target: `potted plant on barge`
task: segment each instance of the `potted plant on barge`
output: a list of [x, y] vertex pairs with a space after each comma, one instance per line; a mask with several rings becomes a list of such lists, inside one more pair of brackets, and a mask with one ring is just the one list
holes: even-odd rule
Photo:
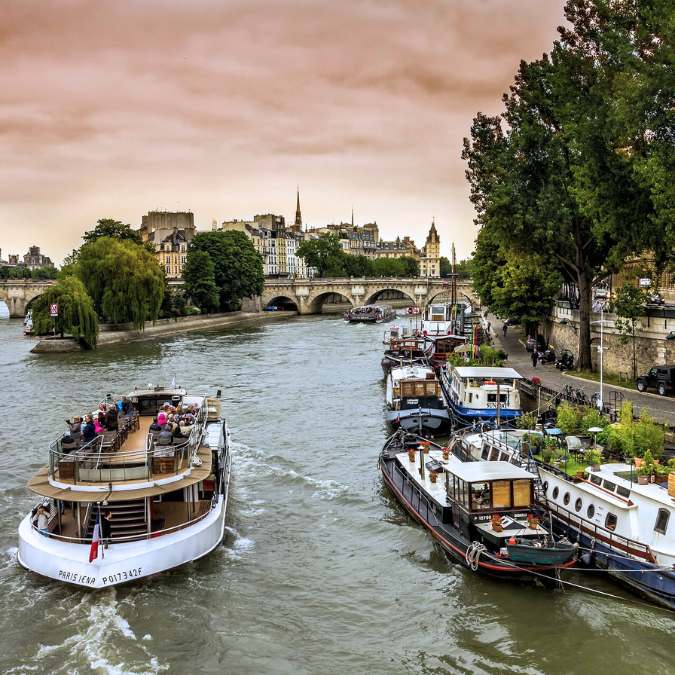
[[651, 477], [656, 471], [656, 466], [653, 455], [649, 449], [644, 454], [642, 461], [638, 469], [638, 484], [645, 485], [649, 483]]
[[588, 448], [584, 454], [584, 460], [587, 464], [592, 466], [593, 470], [599, 470], [602, 462], [602, 455], [599, 449], [595, 448]]

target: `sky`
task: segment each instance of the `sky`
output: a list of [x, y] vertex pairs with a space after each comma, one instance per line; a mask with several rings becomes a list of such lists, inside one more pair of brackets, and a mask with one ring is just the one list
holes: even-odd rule
[[81, 243], [80, 236], [100, 218], [112, 217], [137, 227], [148, 210], [191, 210], [198, 228], [210, 228], [211, 222], [250, 217], [257, 213], [278, 213], [294, 221], [296, 185], [300, 188], [303, 221], [311, 226], [350, 220], [353, 207], [357, 223], [377, 221], [383, 238], [411, 235], [421, 246], [434, 217], [445, 256], [454, 240], [459, 258], [470, 255], [476, 233], [460, 149], [476, 112], [496, 114], [521, 59], [535, 59], [550, 48], [562, 18], [563, 0], [160, 0], [3, 0], [0, 27], [0, 122], [0, 245], [3, 259], [36, 243], [57, 262]]

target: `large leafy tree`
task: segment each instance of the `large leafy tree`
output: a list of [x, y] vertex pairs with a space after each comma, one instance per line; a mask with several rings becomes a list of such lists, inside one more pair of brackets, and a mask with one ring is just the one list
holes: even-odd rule
[[343, 250], [338, 237], [332, 234], [323, 235], [316, 239], [304, 240], [297, 249], [296, 255], [303, 258], [308, 266], [315, 268], [319, 277], [325, 277], [329, 276], [338, 277], [345, 275], [344, 266], [344, 259], [346, 255]]
[[[631, 49], [617, 28], [613, 33], [616, 43], [600, 43], [596, 38], [598, 22], [584, 18], [590, 15], [603, 16], [602, 27], [610, 32], [624, 21], [638, 3], [617, 3], [606, 0], [570, 0], [565, 9], [573, 28], [562, 31], [550, 54], [530, 63], [522, 62], [509, 93], [504, 96], [505, 112], [498, 118], [478, 114], [474, 120], [470, 139], [465, 139], [463, 156], [468, 162], [467, 175], [479, 225], [489, 231], [493, 245], [524, 255], [538, 254], [554, 262], [560, 275], [578, 286], [580, 299], [579, 368], [591, 367], [590, 334], [591, 294], [594, 281], [617, 269], [627, 257], [651, 247], [661, 260], [669, 255], [653, 195], [636, 174], [633, 151], [626, 151], [615, 130], [623, 126], [614, 112], [613, 97], [627, 63], [619, 57]], [[645, 4], [660, 5], [657, 0]]]
[[92, 299], [97, 313], [108, 322], [115, 323], [131, 322], [135, 327], [142, 328], [146, 320], [154, 320], [158, 317], [162, 302], [164, 290], [164, 274], [153, 254], [144, 247], [130, 240], [123, 240], [106, 237], [102, 237], [82, 246], [79, 251], [76, 267], [77, 274], [83, 282]]
[[115, 219], [105, 218], [98, 220], [96, 226], [84, 234], [82, 238], [85, 244], [93, 242], [100, 238], [105, 237], [123, 240], [128, 240], [140, 245], [142, 242], [139, 232], [131, 228], [131, 226]]
[[218, 308], [220, 298], [218, 288], [215, 281], [215, 267], [208, 252], [200, 250], [192, 250], [188, 252], [186, 263], [183, 268], [183, 276], [187, 294], [201, 310], [208, 313]]
[[213, 265], [214, 271], [214, 280], [219, 292], [219, 308], [224, 311], [236, 310], [240, 307], [242, 298], [260, 295], [263, 289], [264, 281], [262, 258], [256, 251], [250, 239], [243, 232], [229, 231], [200, 232], [191, 240], [188, 257], [198, 251], [207, 253]]
[[[33, 329], [38, 335], [47, 334], [53, 329], [62, 336], [67, 333], [79, 339], [85, 347], [92, 348], [96, 345], [98, 333], [98, 319], [91, 299], [81, 280], [73, 276], [68, 276], [60, 280], [35, 299], [32, 304]], [[58, 304], [58, 317], [50, 317], [50, 304]]]

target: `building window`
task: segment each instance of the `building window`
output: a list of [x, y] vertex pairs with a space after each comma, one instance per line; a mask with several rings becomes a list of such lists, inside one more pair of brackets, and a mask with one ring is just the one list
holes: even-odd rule
[[670, 513], [667, 509], [660, 508], [658, 511], [656, 522], [654, 527], [654, 531], [662, 534], [666, 534]]
[[605, 526], [608, 530], [613, 531], [616, 529], [617, 521], [617, 516], [610, 512], [608, 512], [605, 519]]

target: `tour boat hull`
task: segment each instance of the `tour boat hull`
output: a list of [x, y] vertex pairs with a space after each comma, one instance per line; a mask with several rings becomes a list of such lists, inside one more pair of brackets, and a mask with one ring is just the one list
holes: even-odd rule
[[413, 482], [408, 479], [401, 471], [396, 470], [395, 460], [380, 456], [379, 467], [385, 484], [406, 511], [432, 535], [450, 559], [472, 570], [492, 578], [513, 581], [532, 582], [536, 575], [541, 575], [545, 578], [554, 574], [555, 570], [571, 567], [576, 564], [576, 559], [571, 559], [562, 564], [551, 565], [547, 564], [539, 565], [517, 564], [511, 561], [498, 559], [493, 556], [479, 556], [472, 567], [467, 559], [472, 543], [450, 525], [439, 522], [434, 509], [429, 507], [429, 502]]
[[90, 544], [69, 543], [44, 536], [31, 526], [30, 515], [24, 518], [19, 527], [19, 543], [18, 560], [22, 567], [46, 577], [78, 586], [96, 589], [122, 584], [151, 576], [199, 559], [214, 550], [223, 539], [227, 499], [227, 494], [221, 494], [209, 513], [196, 523], [178, 531], [153, 538], [125, 543], [113, 543], [106, 549], [99, 547], [98, 557], [89, 563]]

